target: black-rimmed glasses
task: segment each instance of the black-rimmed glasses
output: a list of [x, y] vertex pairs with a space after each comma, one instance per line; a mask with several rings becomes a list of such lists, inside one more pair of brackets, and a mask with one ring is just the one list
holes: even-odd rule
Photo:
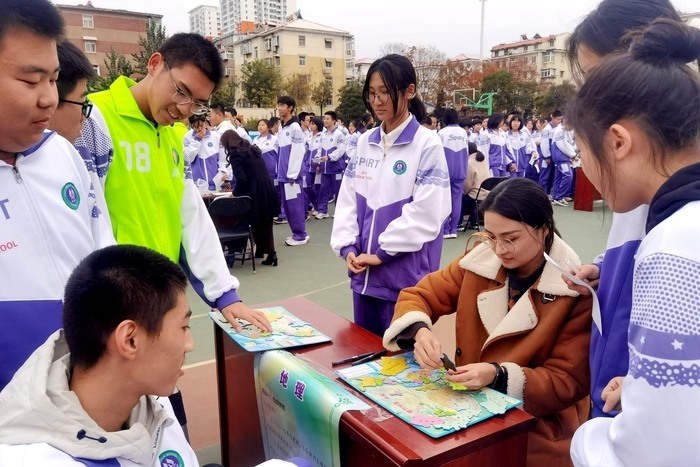
[[164, 61], [165, 66], [168, 72], [170, 78], [177, 92], [172, 96], [173, 101], [180, 105], [185, 105], [191, 103], [190, 110], [194, 115], [206, 115], [209, 109], [208, 105], [195, 102], [193, 100], [189, 95], [179, 88], [174, 79], [168, 64]]
[[59, 103], [67, 103], [81, 106], [82, 115], [87, 119], [90, 115], [93, 107], [93, 103], [86, 99], [84, 102], [73, 101], [64, 99], [59, 99]]

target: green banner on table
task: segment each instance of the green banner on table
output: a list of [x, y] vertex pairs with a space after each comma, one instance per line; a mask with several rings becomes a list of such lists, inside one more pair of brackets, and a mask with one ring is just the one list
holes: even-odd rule
[[339, 421], [342, 413], [348, 410], [368, 410], [369, 406], [329, 379], [311, 368], [301, 360], [285, 351], [268, 351], [256, 356], [256, 387], [266, 458], [286, 459], [294, 457], [302, 457], [319, 467], [340, 466], [339, 439]]

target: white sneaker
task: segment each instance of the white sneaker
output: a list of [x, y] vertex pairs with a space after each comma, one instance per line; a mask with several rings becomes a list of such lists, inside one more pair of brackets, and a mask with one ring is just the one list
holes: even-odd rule
[[285, 244], [289, 246], [296, 246], [303, 245], [307, 244], [310, 238], [311, 237], [307, 235], [305, 239], [303, 240], [295, 240], [292, 238], [285, 240]]
[[330, 215], [326, 213], [319, 213], [314, 217], [318, 220], [320, 220], [325, 219], [330, 217]]
[[456, 233], [452, 233], [454, 234], [451, 234], [451, 238], [455, 239], [459, 237], [458, 236]]
[[443, 239], [450, 239], [452, 238], [451, 234], [444, 234], [443, 237]]
[[314, 210], [310, 211], [311, 216], [315, 216], [314, 217], [318, 215], [320, 213], [317, 210], [313, 209]]
[[553, 200], [552, 203], [557, 205], [562, 206], [564, 207], [569, 206], [568, 202], [567, 202], [563, 199], [559, 200]]
[[564, 201], [569, 202], [575, 201], [572, 199], [574, 198], [569, 197], [565, 197], [564, 200]]

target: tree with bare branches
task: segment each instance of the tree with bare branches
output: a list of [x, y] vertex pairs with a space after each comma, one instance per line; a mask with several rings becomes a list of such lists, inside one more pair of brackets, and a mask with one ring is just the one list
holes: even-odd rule
[[382, 57], [386, 55], [392, 54], [407, 55], [410, 48], [409, 46], [403, 43], [387, 43], [380, 47], [379, 53], [379, 57]]

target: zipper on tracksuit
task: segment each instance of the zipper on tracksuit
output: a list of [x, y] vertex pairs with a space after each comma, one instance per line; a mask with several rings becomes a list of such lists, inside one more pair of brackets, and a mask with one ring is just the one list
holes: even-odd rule
[[40, 221], [44, 218], [37, 211], [31, 195], [31, 190], [27, 189], [26, 183], [24, 183], [19, 170], [18, 165], [20, 162], [20, 157], [18, 156], [15, 163], [12, 167], [13, 173], [17, 182], [20, 186], [29, 209], [32, 213], [32, 217], [35, 223], [38, 227], [37, 231], [41, 239], [45, 256], [50, 259], [48, 262], [53, 272], [54, 284], [61, 284], [65, 282], [60, 280], [60, 276], [53, 260], [50, 254], [51, 250], [47, 241], [48, 232], [45, 224]]
[[[371, 255], [371, 247], [373, 239], [373, 235], [375, 224], [376, 210], [373, 210], [372, 218], [370, 226], [369, 239], [366, 253]], [[364, 285], [361, 294], [365, 294], [368, 286], [369, 276], [371, 268], [369, 266], [365, 272], [365, 276]], [[383, 150], [382, 167], [383, 169], [383, 162], [385, 161], [387, 153], [387, 149], [386, 145], [383, 145]], [[379, 172], [381, 175], [381, 170]]]

